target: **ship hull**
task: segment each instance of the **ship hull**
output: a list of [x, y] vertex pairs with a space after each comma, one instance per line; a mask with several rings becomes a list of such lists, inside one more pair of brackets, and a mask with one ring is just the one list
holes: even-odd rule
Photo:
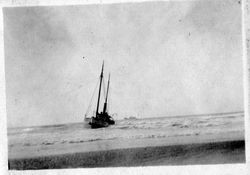
[[110, 125], [114, 125], [115, 123], [115, 122], [111, 116], [110, 117], [107, 113], [105, 114], [98, 114], [98, 117], [92, 117], [90, 121], [89, 122], [89, 126], [90, 124], [91, 128], [97, 128], [108, 127]]
[[109, 123], [100, 119], [96, 119], [95, 117], [92, 117], [90, 123], [89, 121], [89, 126], [90, 124], [91, 128], [96, 129], [94, 128], [99, 128], [108, 127], [109, 125]]
[[114, 125], [115, 123], [115, 121], [114, 120], [110, 120], [108, 123], [110, 124], [108, 125]]

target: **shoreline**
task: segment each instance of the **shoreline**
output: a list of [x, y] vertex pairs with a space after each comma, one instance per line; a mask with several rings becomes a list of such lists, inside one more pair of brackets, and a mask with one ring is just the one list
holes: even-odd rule
[[9, 169], [19, 170], [38, 169], [50, 169], [73, 168], [86, 168], [103, 167], [142, 166], [177, 165], [209, 164], [245, 163], [245, 143], [244, 139], [239, 139], [241, 140], [221, 141], [205, 143], [194, 143], [182, 144], [159, 146], [149, 146], [129, 148], [115, 149], [98, 151], [70, 153], [54, 155], [50, 155], [27, 158], [15, 158], [9, 159]]

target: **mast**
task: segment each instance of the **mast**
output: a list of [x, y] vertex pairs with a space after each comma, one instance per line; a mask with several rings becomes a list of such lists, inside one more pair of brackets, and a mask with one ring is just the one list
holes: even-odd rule
[[110, 73], [109, 75], [107, 89], [107, 91], [104, 105], [103, 112], [104, 113], [106, 113], [107, 105], [107, 99], [109, 90], [110, 78]]
[[96, 116], [98, 115], [99, 105], [100, 99], [101, 89], [103, 74], [104, 62], [103, 60], [102, 68], [100, 76], [100, 83], [99, 88], [98, 99], [97, 103]]

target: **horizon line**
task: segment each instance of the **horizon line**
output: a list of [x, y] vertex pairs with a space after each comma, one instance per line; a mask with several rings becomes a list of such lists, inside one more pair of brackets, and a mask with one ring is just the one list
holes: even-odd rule
[[[165, 116], [152, 117], [138, 118], [135, 116], [129, 116], [131, 117], [135, 117], [135, 119], [139, 120], [144, 119], [161, 118], [166, 118], [183, 117], [194, 117], [201, 116], [201, 117], [209, 115], [213, 115], [213, 116], [225, 114], [230, 114], [243, 113], [246, 111], [242, 110], [244, 111], [237, 111], [227, 112], [209, 113], [195, 114], [181, 115]], [[44, 127], [55, 126], [59, 126], [63, 125], [72, 124], [83, 123], [84, 121], [84, 120], [81, 122], [72, 122], [57, 124], [38, 125], [24, 126], [12, 127], [8, 127], [7, 125], [7, 129], [21, 128], [30, 127]], [[124, 117], [123, 119], [119, 119], [116, 121], [124, 120], [126, 118], [130, 119], [128, 118], [130, 117]]]

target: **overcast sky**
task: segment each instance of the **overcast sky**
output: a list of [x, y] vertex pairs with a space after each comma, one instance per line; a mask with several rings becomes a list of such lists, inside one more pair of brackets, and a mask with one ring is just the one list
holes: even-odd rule
[[[241, 22], [241, 7], [237, 0], [224, 1], [190, 2], [153, 2], [99, 5], [43, 7], [4, 8], [4, 26], [6, 77], [7, 113], [8, 127], [55, 124], [82, 121], [100, 73], [102, 60], [105, 60], [105, 77], [111, 72], [110, 113], [118, 113], [117, 119], [136, 115], [138, 118], [179, 115], [239, 111], [243, 110], [243, 86]], [[95, 109], [97, 99], [94, 97], [93, 105]]]

